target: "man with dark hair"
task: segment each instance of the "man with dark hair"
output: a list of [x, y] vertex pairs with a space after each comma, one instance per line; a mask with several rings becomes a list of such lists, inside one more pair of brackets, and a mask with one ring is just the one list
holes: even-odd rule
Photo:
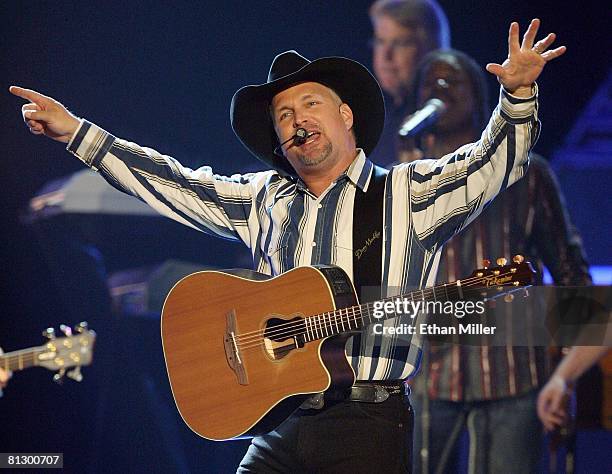
[[396, 135], [401, 123], [414, 109], [412, 97], [414, 75], [418, 64], [425, 54], [436, 49], [450, 47], [450, 34], [447, 16], [435, 0], [378, 0], [371, 5], [369, 13], [373, 29], [373, 37], [371, 41], [373, 70], [385, 95], [386, 111], [385, 126], [378, 145], [370, 159], [378, 164], [387, 165], [397, 160]]
[[[30, 90], [12, 86], [11, 92], [30, 101], [22, 107], [24, 119], [31, 131], [68, 144], [67, 149], [121, 190], [137, 196], [162, 213], [193, 228], [244, 242], [251, 250], [256, 271], [274, 276], [301, 265], [335, 264], [353, 276], [353, 232], [362, 216], [353, 217], [354, 203], [369, 194], [369, 187], [379, 174], [367, 157], [378, 141], [384, 121], [383, 98], [376, 80], [362, 65], [345, 58], [326, 58], [310, 61], [291, 50], [275, 57], [266, 83], [242, 88], [234, 95], [230, 111], [232, 127], [243, 144], [273, 170], [241, 176], [221, 177], [205, 166], [193, 171], [171, 157], [117, 138], [86, 120], [79, 120], [57, 101]], [[539, 20], [533, 20], [520, 43], [517, 23], [512, 23], [509, 33], [509, 55], [503, 64], [488, 64], [487, 70], [497, 76], [504, 89], [482, 139], [438, 161], [429, 160], [398, 167], [389, 173], [379, 204], [385, 221], [377, 238], [381, 253], [379, 282], [383, 290], [422, 287], [432, 282], [441, 245], [477, 215], [500, 190], [520, 178], [526, 168], [528, 151], [537, 137], [538, 129], [535, 82], [547, 62], [566, 52], [564, 47], [548, 50], [554, 39], [554, 33], [535, 43]], [[401, 382], [416, 371], [420, 357], [419, 340], [382, 338], [366, 330], [346, 342], [346, 357], [359, 381], [342, 396], [316, 397], [272, 432], [254, 439], [238, 471], [242, 472], [407, 472], [411, 465], [412, 413]]]
[[[545, 343], [518, 346], [490, 345], [485, 341], [478, 344], [474, 341], [439, 344], [432, 341], [424, 351], [422, 371], [413, 381], [413, 402], [415, 409], [415, 473], [457, 472], [459, 436], [466, 428], [469, 434], [469, 472], [512, 473], [534, 472], [540, 459], [541, 427], [536, 411], [536, 399], [539, 388], [546, 382], [549, 372]], [[445, 244], [440, 261], [438, 282], [453, 280], [482, 265], [483, 259], [521, 254], [539, 270], [537, 285], [542, 283], [542, 268], [546, 265], [557, 285], [589, 285], [590, 280], [579, 237], [572, 227], [564, 207], [563, 200], [551, 170], [541, 157], [531, 155], [530, 167], [524, 179], [505, 191], [465, 230]], [[478, 140], [488, 112], [486, 81], [480, 67], [464, 53], [454, 50], [437, 50], [425, 56], [415, 76], [416, 102], [422, 104], [434, 97], [446, 103], [446, 109], [432, 129], [420, 137], [419, 144], [424, 157], [440, 157], [464, 143]], [[543, 311], [537, 304], [538, 299], [533, 295], [520, 306], [498, 303], [496, 307], [487, 311], [486, 320], [507, 328], [533, 328]]]

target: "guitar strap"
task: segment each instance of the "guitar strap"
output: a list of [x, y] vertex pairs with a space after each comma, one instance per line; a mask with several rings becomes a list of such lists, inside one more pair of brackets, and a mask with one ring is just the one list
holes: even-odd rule
[[362, 288], [373, 287], [380, 288], [382, 273], [383, 210], [385, 184], [388, 171], [375, 164], [367, 191], [366, 193], [357, 187], [354, 205], [353, 216], [353, 281], [360, 303], [369, 302], [380, 298], [380, 290], [375, 294], [371, 290], [367, 291], [362, 296]]

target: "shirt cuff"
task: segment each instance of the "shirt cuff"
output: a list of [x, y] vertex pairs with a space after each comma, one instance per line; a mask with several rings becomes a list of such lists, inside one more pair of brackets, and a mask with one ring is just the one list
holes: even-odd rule
[[88, 166], [97, 172], [101, 162], [108, 152], [116, 139], [113, 135], [86, 120], [82, 119], [79, 127], [71, 139], [66, 148], [71, 153]]
[[513, 95], [502, 87], [501, 88], [500, 95], [501, 115], [509, 122], [515, 124], [527, 122], [537, 115], [537, 103], [538, 87], [535, 82], [532, 87], [532, 95], [529, 97], [518, 97]]

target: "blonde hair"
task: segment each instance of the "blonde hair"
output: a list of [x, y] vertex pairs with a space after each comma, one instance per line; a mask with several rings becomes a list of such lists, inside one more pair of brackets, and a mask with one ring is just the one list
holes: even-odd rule
[[383, 16], [391, 18], [401, 26], [415, 30], [421, 44], [421, 48], [425, 52], [437, 49], [450, 47], [450, 31], [447, 17], [440, 5], [434, 0], [378, 0], [371, 5], [369, 12], [370, 18], [373, 23], [376, 18]]

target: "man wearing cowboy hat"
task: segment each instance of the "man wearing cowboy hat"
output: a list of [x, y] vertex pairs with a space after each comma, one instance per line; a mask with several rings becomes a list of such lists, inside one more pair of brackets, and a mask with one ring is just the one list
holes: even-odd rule
[[[85, 120], [78, 120], [56, 101], [31, 90], [12, 87], [10, 92], [31, 101], [22, 107], [25, 122], [34, 134], [43, 134], [69, 145], [67, 149], [121, 190], [136, 195], [163, 214], [196, 229], [243, 241], [251, 250], [256, 271], [275, 276], [299, 265], [334, 264], [354, 275], [353, 230], [365, 215], [352, 214], [355, 206], [376, 179], [377, 172], [366, 156], [374, 149], [383, 126], [384, 108], [379, 85], [363, 66], [346, 58], [324, 58], [310, 62], [292, 50], [274, 58], [266, 84], [242, 87], [233, 97], [230, 116], [234, 131], [245, 146], [274, 170], [229, 178], [217, 176], [206, 166], [193, 170], [183, 167], [175, 159], [117, 138]], [[497, 76], [503, 87], [499, 104], [480, 140], [436, 161], [429, 160], [398, 166], [387, 175], [381, 195], [382, 233], [372, 235], [381, 247], [380, 285], [384, 294], [433, 283], [441, 245], [474, 218], [495, 195], [521, 177], [539, 129], [534, 82], [548, 61], [563, 54], [565, 47], [547, 51], [555, 36], [551, 34], [533, 45], [540, 21], [533, 20], [519, 45], [518, 24], [512, 23], [509, 34], [509, 58], [502, 64], [489, 64], [486, 69]], [[314, 400], [269, 434], [254, 439], [238, 471], [243, 472], [374, 472], [407, 472], [411, 465], [412, 414], [406, 397], [398, 396], [398, 383], [415, 373], [420, 359], [420, 340], [381, 336], [366, 331], [348, 340], [345, 352], [361, 385], [352, 389], [345, 400]]]

